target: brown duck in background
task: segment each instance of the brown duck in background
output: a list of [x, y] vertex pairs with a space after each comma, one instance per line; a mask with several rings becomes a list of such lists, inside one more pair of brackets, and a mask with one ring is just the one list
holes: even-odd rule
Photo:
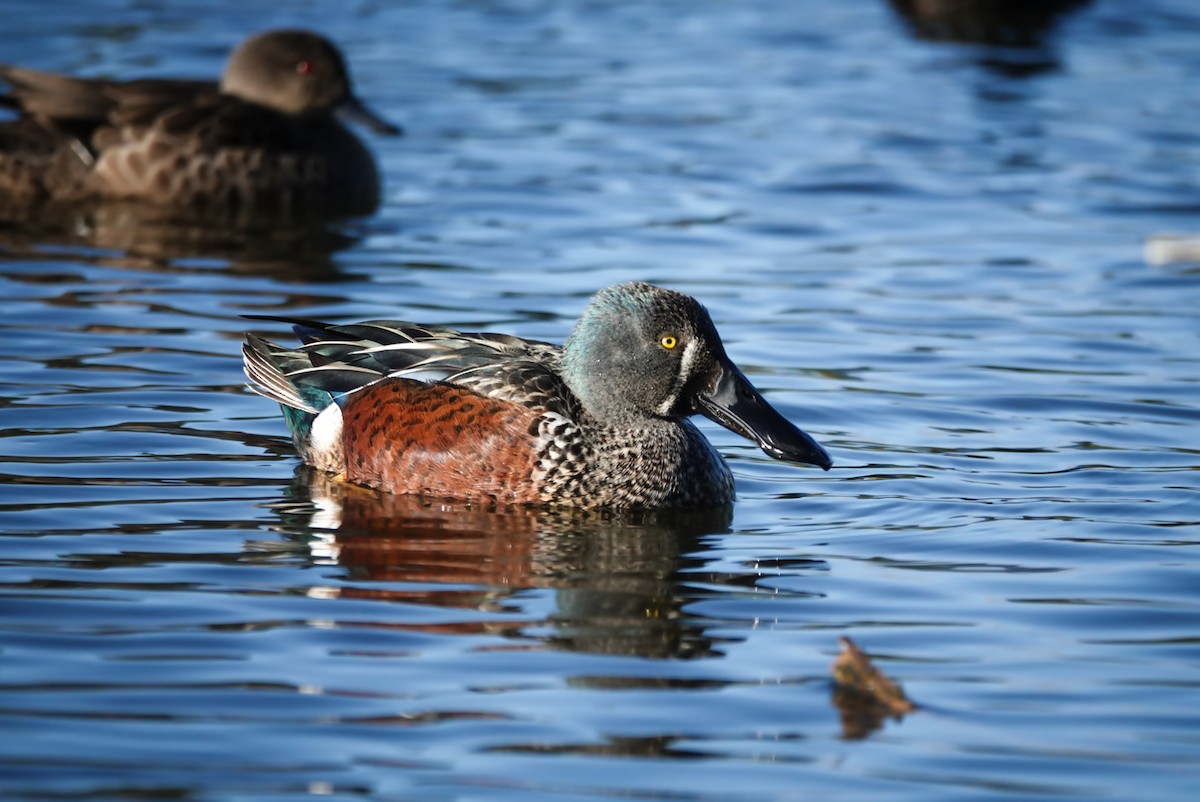
[[400, 129], [371, 112], [353, 93], [343, 57], [333, 44], [315, 33], [282, 29], [253, 36], [234, 51], [219, 82], [159, 79], [124, 82], [78, 78], [0, 64], [0, 77], [11, 85], [0, 104], [20, 111], [19, 119], [0, 124], [0, 204], [131, 199], [187, 214], [276, 213], [298, 216], [351, 216], [374, 212], [380, 197], [380, 180], [372, 154], [337, 118], [343, 115], [382, 134], [399, 135]]

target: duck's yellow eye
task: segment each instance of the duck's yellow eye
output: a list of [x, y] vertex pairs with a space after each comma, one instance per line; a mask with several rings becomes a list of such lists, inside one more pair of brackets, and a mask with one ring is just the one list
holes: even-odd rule
[[660, 340], [660, 345], [667, 349], [674, 349], [678, 342], [676, 337], [669, 335], [665, 335]]

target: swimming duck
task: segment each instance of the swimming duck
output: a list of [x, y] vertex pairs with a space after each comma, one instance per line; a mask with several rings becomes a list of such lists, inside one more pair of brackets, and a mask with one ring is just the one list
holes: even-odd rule
[[303, 345], [291, 349], [248, 335], [243, 346], [244, 366], [251, 390], [279, 403], [303, 461], [352, 482], [391, 492], [447, 498], [581, 508], [646, 509], [715, 507], [734, 501], [734, 481], [728, 465], [688, 418], [698, 413], [755, 442], [770, 457], [831, 468], [827, 451], [768, 404], [730, 359], [705, 307], [688, 295], [635, 281], [603, 289], [591, 300], [563, 346], [496, 333], [465, 333], [446, 328], [383, 320], [346, 325], [277, 317], [259, 318], [289, 322]]
[[67, 202], [121, 199], [134, 200], [191, 213], [246, 210], [311, 215], [358, 215], [372, 212], [379, 204], [380, 182], [373, 157], [359, 139], [339, 122], [340, 114], [383, 134], [399, 134], [400, 129], [370, 111], [352, 92], [348, 70], [340, 51], [323, 36], [303, 30], [274, 30], [251, 37], [234, 50], [219, 82], [153, 79], [124, 82], [79, 78], [0, 64], [0, 78], [11, 86], [0, 104], [18, 110], [20, 118], [0, 125], [0, 201], [24, 203], [46, 200]]

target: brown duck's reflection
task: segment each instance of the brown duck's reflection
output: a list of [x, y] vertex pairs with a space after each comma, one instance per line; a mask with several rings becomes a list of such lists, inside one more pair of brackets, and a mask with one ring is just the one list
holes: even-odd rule
[[507, 507], [490, 508], [383, 493], [334, 480], [322, 473], [301, 467], [291, 488], [293, 500], [279, 509], [285, 535], [306, 541], [314, 559], [336, 562], [345, 572], [345, 583], [309, 592], [342, 598], [370, 598], [475, 610], [517, 609], [514, 596], [524, 589], [549, 588], [555, 591], [555, 609], [542, 619], [491, 618], [411, 625], [423, 631], [509, 634], [526, 638], [517, 648], [530, 648], [529, 629], [546, 628], [541, 644], [573, 651], [653, 657], [686, 657], [710, 653], [713, 647], [699, 625], [683, 621], [678, 577], [701, 536], [728, 531], [732, 508], [690, 512], [622, 514]]
[[1057, 57], [1048, 49], [1048, 41], [1064, 17], [1090, 4], [1092, 0], [889, 0], [890, 5], [905, 21], [915, 36], [924, 39], [1013, 49], [1006, 54], [997, 52], [981, 55], [980, 62], [985, 67], [1016, 77], [1037, 74], [1058, 67]]
[[339, 227], [336, 220], [300, 218], [273, 213], [230, 212], [201, 218], [181, 216], [177, 210], [156, 208], [144, 203], [107, 202], [103, 203], [17, 207], [0, 202], [0, 250], [40, 252], [47, 246], [96, 248], [121, 252], [129, 265], [148, 264], [158, 270], [171, 271], [171, 260], [205, 258], [227, 261], [222, 271], [284, 279], [311, 281], [335, 280], [341, 277], [333, 255], [354, 246], [360, 239]]

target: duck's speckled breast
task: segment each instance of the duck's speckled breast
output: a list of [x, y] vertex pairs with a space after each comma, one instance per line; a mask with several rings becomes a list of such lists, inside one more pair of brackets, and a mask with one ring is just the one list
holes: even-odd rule
[[580, 424], [552, 415], [539, 437], [541, 449], [535, 478], [546, 503], [584, 508], [659, 508], [716, 507], [733, 503], [735, 496], [733, 475], [722, 457], [693, 424], [686, 420], [676, 421], [649, 419], [634, 426], [614, 426], [585, 421]]

